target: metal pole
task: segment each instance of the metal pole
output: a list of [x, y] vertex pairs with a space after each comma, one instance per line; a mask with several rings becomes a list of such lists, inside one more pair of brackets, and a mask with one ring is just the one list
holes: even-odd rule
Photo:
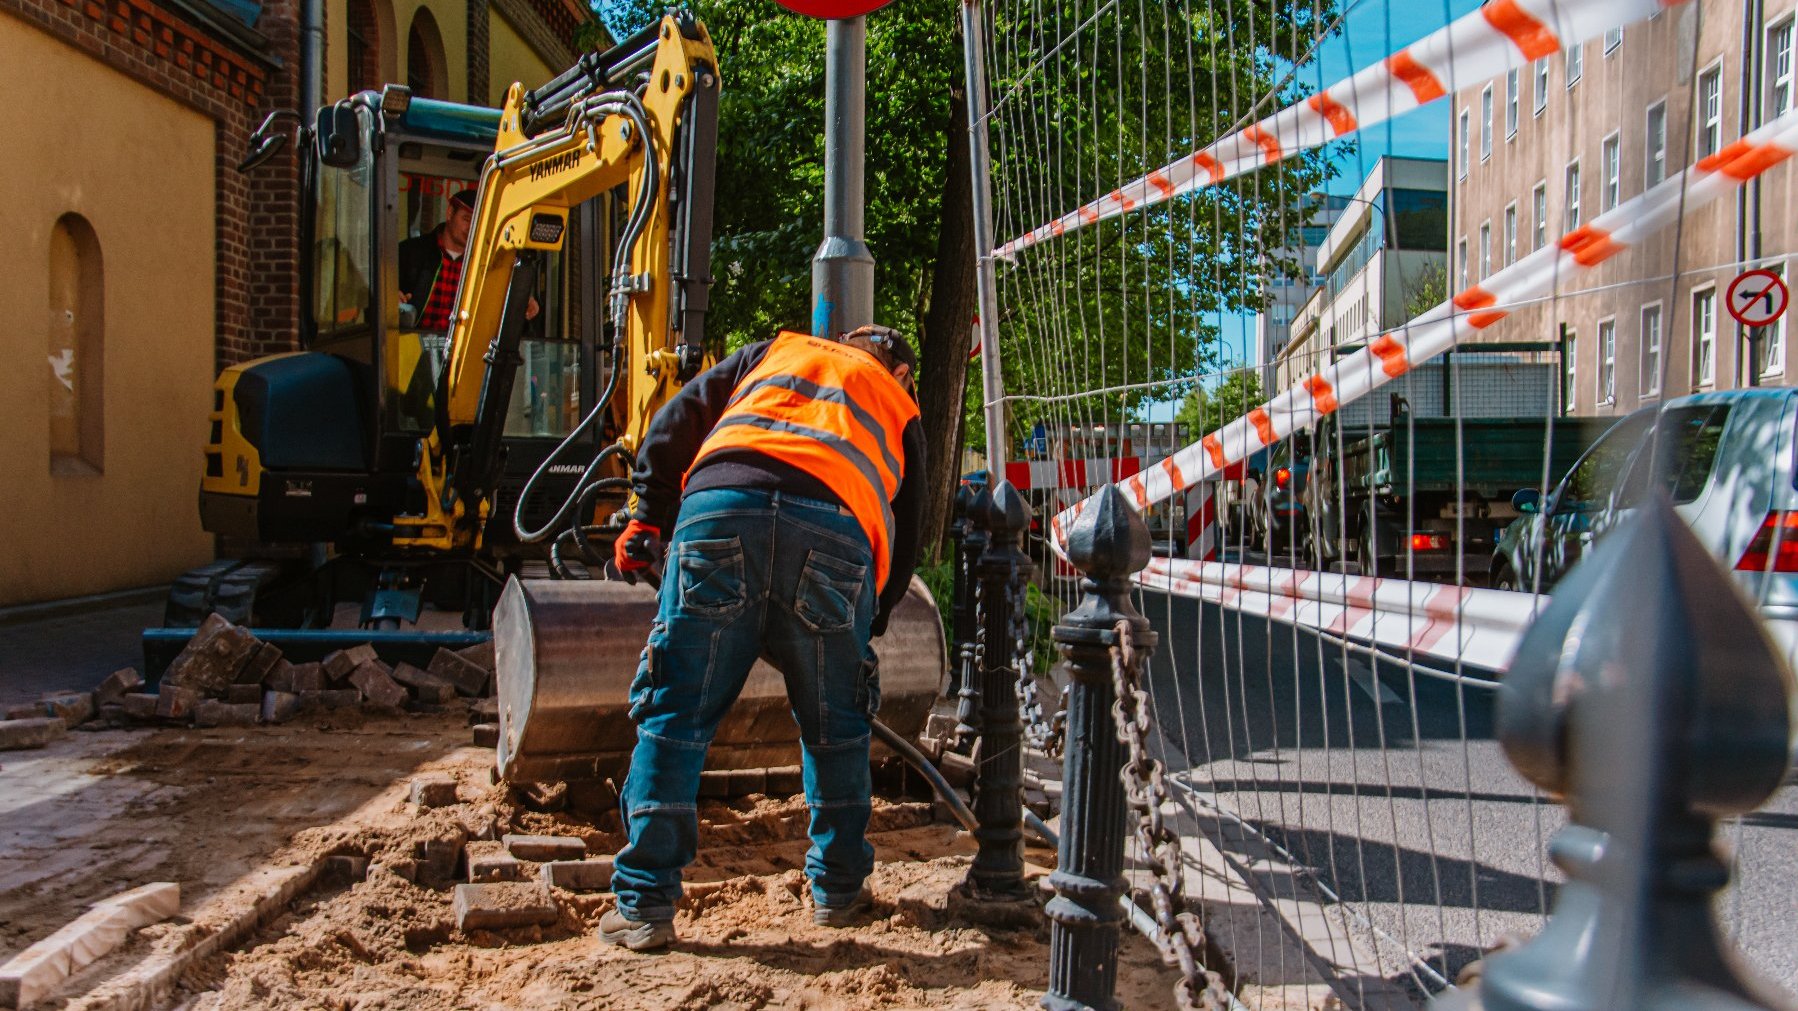
[[325, 43], [324, 32], [324, 0], [301, 0], [300, 11], [301, 31], [299, 69], [298, 110], [302, 123], [311, 128], [319, 107], [323, 104], [323, 78], [322, 63]]
[[978, 326], [980, 332], [987, 466], [994, 481], [1003, 474], [1006, 461], [1005, 405], [999, 401], [1004, 392], [997, 324], [998, 319], [990, 181], [991, 167], [986, 124], [988, 104], [987, 83], [983, 59], [985, 31], [984, 17], [979, 0], [963, 0], [962, 19], [972, 181], [972, 206], [978, 294]]
[[831, 336], [874, 321], [874, 258], [864, 240], [864, 207], [866, 36], [865, 17], [827, 20], [824, 237], [814, 256], [812, 270], [812, 330], [815, 335]]

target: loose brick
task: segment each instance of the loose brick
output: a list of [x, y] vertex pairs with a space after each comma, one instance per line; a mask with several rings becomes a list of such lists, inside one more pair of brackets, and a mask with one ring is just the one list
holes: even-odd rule
[[260, 720], [261, 706], [255, 703], [245, 704], [236, 704], [207, 699], [200, 702], [194, 709], [195, 724], [202, 727], [237, 726], [246, 726], [255, 725]]
[[163, 685], [194, 689], [206, 697], [222, 696], [227, 685], [233, 683], [238, 672], [261, 644], [252, 634], [214, 613], [201, 624], [187, 645], [170, 665], [163, 678]]
[[333, 684], [342, 684], [364, 663], [378, 658], [371, 644], [362, 644], [351, 648], [334, 652], [325, 657], [322, 664], [327, 679]]
[[416, 842], [414, 857], [418, 862], [420, 874], [423, 880], [447, 882], [455, 877], [464, 846], [468, 839], [467, 833], [458, 829], [448, 829], [444, 835]]
[[516, 858], [536, 862], [585, 859], [587, 844], [580, 838], [563, 836], [506, 834], [502, 840], [509, 852]]
[[362, 694], [358, 689], [352, 688], [344, 689], [328, 689], [317, 693], [317, 698], [320, 705], [329, 710], [358, 707], [362, 702]]
[[283, 724], [289, 722], [300, 713], [302, 707], [300, 695], [294, 693], [277, 691], [267, 691], [260, 700], [260, 718], [264, 723], [275, 724]]
[[111, 727], [125, 726], [129, 721], [124, 705], [117, 703], [107, 703], [98, 707], [97, 721]]
[[159, 695], [142, 693], [128, 693], [121, 697], [120, 703], [127, 717], [134, 720], [147, 721], [155, 719], [159, 699]]
[[472, 742], [475, 747], [497, 748], [501, 731], [498, 723], [483, 723], [472, 726]]
[[179, 889], [175, 883], [149, 884], [96, 903], [88, 912], [34, 944], [0, 966], [0, 1007], [28, 1008], [50, 994], [70, 976], [123, 944], [135, 929], [168, 918], [179, 909]]
[[323, 691], [326, 687], [326, 679], [322, 665], [316, 662], [292, 664], [291, 683], [291, 691], [298, 693]]
[[464, 851], [468, 880], [475, 883], [521, 881], [525, 879], [525, 865], [505, 850], [504, 844], [494, 841], [472, 841], [465, 846]]
[[457, 929], [466, 932], [474, 930], [500, 930], [553, 924], [559, 918], [558, 908], [552, 895], [538, 883], [507, 883], [473, 883], [457, 885], [454, 892], [453, 907]]
[[613, 861], [610, 857], [591, 860], [552, 861], [541, 864], [539, 870], [539, 881], [546, 886], [577, 892], [609, 891], [613, 874]]
[[333, 855], [325, 859], [322, 873], [327, 878], [339, 881], [358, 882], [365, 880], [370, 868], [370, 862], [367, 857], [352, 855]]
[[258, 687], [271, 691], [290, 692], [294, 690], [294, 665], [282, 658], [278, 658], [278, 662], [259, 680]]
[[135, 667], [125, 667], [112, 673], [96, 687], [93, 694], [97, 705], [116, 703], [127, 693], [135, 691], [144, 684], [142, 677]]
[[486, 694], [491, 675], [489, 670], [450, 650], [439, 648], [428, 668], [428, 672], [453, 685], [459, 694], [469, 697], [480, 697]]
[[284, 665], [283, 653], [279, 648], [269, 643], [259, 642], [257, 648], [238, 671], [235, 681], [239, 684], [261, 685], [269, 675]]
[[54, 717], [37, 717], [33, 718], [0, 721], [0, 751], [31, 749], [45, 747], [48, 743], [65, 735], [68, 727], [62, 720]]
[[438, 705], [446, 704], [456, 697], [456, 689], [448, 680], [407, 663], [402, 662], [394, 668], [392, 676], [395, 681], [409, 688], [416, 699], [421, 702]]
[[409, 696], [405, 689], [391, 678], [385, 664], [378, 660], [372, 660], [358, 667], [349, 680], [362, 694], [372, 707], [389, 710], [398, 710], [404, 706]]
[[424, 808], [435, 808], [449, 806], [458, 803], [458, 782], [454, 777], [434, 776], [414, 779], [411, 784], [410, 801]]
[[14, 704], [0, 710], [0, 720], [16, 720], [42, 718], [45, 714], [41, 703]]
[[483, 642], [455, 651], [458, 656], [490, 672], [496, 671], [496, 667], [493, 641], [489, 639]]
[[801, 766], [785, 766], [766, 769], [767, 783], [766, 792], [771, 796], [791, 796], [803, 792], [803, 771]]
[[94, 699], [92, 693], [83, 692], [79, 693], [59, 693], [42, 698], [43, 715], [61, 719], [67, 726], [72, 728], [92, 718], [95, 712]]
[[188, 721], [193, 715], [194, 708], [204, 699], [200, 692], [192, 688], [164, 684], [157, 695], [156, 716], [165, 720]]
[[470, 725], [498, 722], [498, 705], [497, 700], [489, 698], [475, 700], [469, 704], [469, 719]]
[[228, 687], [225, 696], [225, 701], [232, 704], [260, 703], [263, 691], [262, 687], [258, 684], [234, 684]]

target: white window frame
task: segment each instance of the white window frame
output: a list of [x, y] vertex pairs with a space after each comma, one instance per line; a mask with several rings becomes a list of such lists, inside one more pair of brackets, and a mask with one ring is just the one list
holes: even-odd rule
[[[1638, 339], [1643, 372], [1641, 378], [1642, 398], [1656, 397], [1660, 394], [1662, 358], [1664, 353], [1665, 317], [1662, 301], [1657, 300], [1641, 305], [1638, 316]], [[1655, 330], [1651, 343], [1646, 326], [1650, 311], [1654, 314]]]
[[1459, 281], [1457, 290], [1464, 290], [1469, 286], [1468, 271], [1468, 240], [1463, 236], [1457, 241], [1457, 274]]
[[1570, 233], [1580, 226], [1582, 219], [1581, 191], [1582, 187], [1580, 160], [1576, 158], [1567, 163], [1564, 172], [1564, 196], [1563, 233]]
[[[1798, 23], [1791, 12], [1768, 23], [1766, 30], [1766, 40], [1764, 72], [1767, 82], [1766, 119], [1774, 118], [1793, 108], [1795, 96], [1794, 87], [1794, 42], [1798, 35], [1794, 28]], [[1784, 33], [1783, 46], [1776, 46], [1774, 36], [1779, 33]]]
[[1566, 49], [1564, 56], [1565, 89], [1570, 90], [1583, 77], [1583, 44], [1577, 42]]
[[1607, 59], [1622, 43], [1624, 34], [1624, 28], [1619, 26], [1606, 31], [1604, 35], [1604, 54]]
[[1518, 224], [1518, 213], [1516, 201], [1512, 201], [1504, 208], [1504, 265], [1508, 267], [1516, 262], [1517, 256]]
[[1535, 61], [1533, 72], [1534, 93], [1533, 98], [1533, 117], [1540, 117], [1547, 107], [1549, 87], [1548, 89], [1550, 71], [1548, 57], [1544, 56]]
[[[1667, 178], [1667, 143], [1668, 133], [1667, 101], [1664, 97], [1649, 105], [1645, 111], [1645, 132], [1644, 147], [1645, 169], [1645, 189], [1651, 188]], [[1654, 127], [1657, 110], [1659, 114], [1659, 124], [1658, 139]]]
[[1613, 315], [1597, 321], [1599, 359], [1596, 380], [1596, 403], [1608, 405], [1616, 403], [1615, 367], [1616, 347], [1616, 321]]
[[1601, 142], [1601, 211], [1609, 211], [1621, 202], [1621, 142], [1620, 133], [1614, 132]]
[[[1717, 367], [1717, 336], [1718, 332], [1716, 287], [1714, 283], [1695, 287], [1689, 293], [1692, 305], [1691, 325], [1692, 329], [1691, 353], [1692, 363], [1692, 384], [1694, 388], [1710, 388], [1715, 386]], [[1702, 322], [1699, 308], [1700, 298], [1708, 301], [1708, 332], [1700, 329]]]
[[1481, 223], [1479, 233], [1480, 248], [1479, 273], [1479, 280], [1483, 281], [1491, 276], [1491, 221], [1487, 219]]
[[1542, 248], [1548, 242], [1548, 205], [1545, 179], [1538, 182], [1532, 191], [1532, 251]]
[[1564, 406], [1568, 412], [1577, 407], [1578, 401], [1578, 384], [1577, 361], [1578, 332], [1570, 328], [1564, 331], [1563, 354], [1564, 385], [1567, 400]]
[[1519, 128], [1520, 116], [1520, 69], [1514, 67], [1507, 73], [1506, 84], [1506, 131], [1507, 143], [1516, 136]]
[[1457, 179], [1465, 180], [1468, 174], [1470, 158], [1470, 109], [1464, 108], [1460, 111], [1458, 122], [1459, 134], [1457, 144]]
[[1480, 99], [1480, 107], [1482, 119], [1481, 130], [1480, 159], [1483, 164], [1490, 160], [1493, 148], [1494, 118], [1494, 97], [1492, 85], [1488, 84], [1483, 90]]
[[[1694, 151], [1696, 160], [1715, 154], [1723, 145], [1723, 87], [1722, 63], [1720, 59], [1698, 75], [1695, 97], [1696, 107], [1692, 116], [1696, 131]], [[1716, 104], [1714, 112], [1707, 107], [1706, 80], [1714, 80]]]
[[[1785, 347], [1787, 332], [1787, 319], [1791, 313], [1788, 306], [1788, 311], [1781, 314], [1773, 324], [1755, 329], [1763, 331], [1760, 336], [1763, 346], [1771, 349], [1764, 366], [1757, 360], [1751, 362], [1750, 367], [1759, 369], [1759, 374], [1763, 379], [1782, 377], [1785, 371]], [[1784, 279], [1786, 272], [1782, 264], [1768, 268]]]

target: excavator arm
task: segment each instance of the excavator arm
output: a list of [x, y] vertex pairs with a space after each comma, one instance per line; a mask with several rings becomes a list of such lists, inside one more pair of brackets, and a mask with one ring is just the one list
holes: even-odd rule
[[591, 407], [581, 429], [609, 415], [622, 436], [607, 453], [629, 459], [657, 409], [706, 364], [704, 321], [707, 296], [719, 77], [715, 52], [702, 23], [675, 12], [604, 54], [593, 54], [533, 93], [512, 85], [502, 113], [495, 153], [486, 162], [479, 182], [462, 282], [451, 316], [450, 349], [437, 397], [437, 423], [420, 444], [418, 479], [426, 494], [421, 514], [396, 517], [395, 545], [440, 550], [477, 548], [502, 466], [502, 438], [529, 300], [545, 254], [563, 247], [571, 208], [624, 185], [627, 211], [611, 266], [608, 303], [613, 377], [601, 402]]

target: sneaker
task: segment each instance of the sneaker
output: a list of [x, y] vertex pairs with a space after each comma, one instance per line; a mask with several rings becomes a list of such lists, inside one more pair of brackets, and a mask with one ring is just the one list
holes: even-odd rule
[[606, 911], [599, 924], [598, 935], [604, 943], [636, 951], [652, 950], [668, 946], [675, 938], [675, 930], [672, 920], [656, 920], [640, 921], [631, 919], [615, 909]]
[[866, 919], [873, 910], [873, 902], [870, 894], [864, 887], [849, 903], [842, 905], [830, 905], [814, 901], [813, 921], [815, 925], [836, 928], [858, 925]]

